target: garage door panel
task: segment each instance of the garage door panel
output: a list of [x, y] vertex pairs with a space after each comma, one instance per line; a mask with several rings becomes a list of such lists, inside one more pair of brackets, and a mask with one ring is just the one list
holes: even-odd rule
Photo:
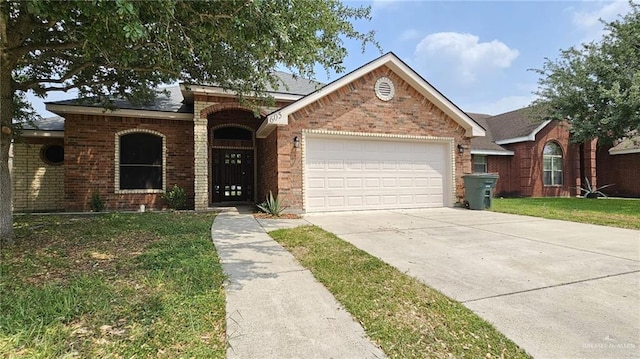
[[380, 204], [381, 203], [379, 195], [366, 195], [365, 198], [365, 204], [368, 206], [376, 206]]
[[344, 183], [344, 178], [329, 178], [327, 182], [327, 187], [330, 189], [341, 189], [345, 188]]
[[305, 152], [305, 190], [306, 198], [305, 207], [308, 212], [346, 210], [433, 207], [442, 207], [444, 203], [444, 188], [449, 169], [447, 165], [448, 144], [442, 143], [380, 139], [345, 138], [325, 138], [309, 136], [306, 140]]
[[345, 203], [345, 197], [343, 196], [329, 196], [328, 199], [328, 205], [331, 207], [335, 207], [339, 208], [344, 207]]
[[394, 188], [398, 187], [397, 181], [396, 178], [383, 178], [382, 181], [382, 186], [388, 188]]
[[309, 178], [307, 181], [307, 187], [310, 189], [322, 189], [326, 187], [325, 182], [325, 178]]
[[380, 187], [380, 183], [381, 181], [379, 177], [376, 177], [372, 178], [365, 178], [365, 188], [378, 188]]

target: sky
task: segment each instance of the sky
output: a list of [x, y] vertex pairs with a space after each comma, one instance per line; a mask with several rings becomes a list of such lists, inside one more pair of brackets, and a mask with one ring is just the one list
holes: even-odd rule
[[[538, 76], [532, 69], [541, 69], [546, 58], [556, 59], [561, 51], [588, 41], [600, 40], [605, 30], [600, 20], [613, 21], [629, 11], [628, 1], [462, 1], [394, 0], [353, 1], [345, 0], [345, 4], [351, 6], [372, 6], [372, 20], [354, 22], [356, 29], [365, 32], [373, 30], [382, 49], [382, 53], [373, 46], [367, 46], [363, 54], [359, 41], [344, 41], [349, 53], [344, 62], [346, 72], [341, 74], [329, 73], [318, 67], [316, 80], [327, 83], [377, 58], [383, 53], [393, 52], [454, 103], [465, 111], [495, 115], [524, 107], [535, 99]], [[30, 96], [36, 110], [45, 118], [55, 115], [45, 110], [42, 100]], [[56, 93], [44, 101], [52, 101], [76, 97], [74, 93]]]

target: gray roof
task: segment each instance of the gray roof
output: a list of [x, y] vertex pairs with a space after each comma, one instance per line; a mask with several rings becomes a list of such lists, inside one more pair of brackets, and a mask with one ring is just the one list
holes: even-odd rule
[[324, 86], [325, 84], [317, 81], [305, 79], [291, 74], [279, 71], [276, 71], [275, 74], [279, 79], [279, 85], [277, 89], [270, 88], [269, 91], [273, 92], [290, 94], [301, 95], [307, 95], [311, 93]]
[[64, 124], [65, 118], [58, 116], [53, 116], [55, 117], [44, 118], [34, 121], [30, 123], [23, 123], [23, 130], [48, 131], [64, 131]]
[[[135, 104], [125, 99], [119, 98], [112, 99], [113, 104], [116, 108], [138, 110], [180, 113], [193, 113], [193, 108], [192, 99], [186, 102], [179, 86], [169, 86], [171, 87], [159, 88], [158, 91], [167, 91], [167, 94], [160, 93], [153, 102], [148, 104]], [[268, 91], [274, 93], [290, 94], [303, 96], [313, 92], [325, 85], [316, 81], [306, 79], [283, 72], [278, 71], [274, 74], [279, 78], [278, 87], [274, 89], [270, 87]], [[79, 106], [94, 107], [99, 108], [104, 106], [93, 97], [91, 98], [86, 98], [65, 100], [52, 102], [47, 102], [47, 104]]]
[[614, 152], [621, 151], [625, 151], [640, 150], [640, 136], [634, 136], [633, 133], [630, 137], [626, 138], [623, 139], [617, 142], [610, 150], [610, 151]]
[[546, 120], [546, 116], [543, 112], [539, 111], [534, 107], [528, 107], [516, 110], [491, 117], [486, 119], [486, 122], [490, 129], [494, 140], [498, 141], [528, 136]]
[[487, 120], [492, 117], [491, 115], [474, 113], [467, 113], [470, 117], [486, 130], [486, 133], [484, 137], [475, 137], [471, 139], [471, 150], [489, 151], [504, 152], [510, 151], [496, 144], [490, 127], [488, 124]]
[[[117, 98], [113, 99], [113, 104], [116, 108], [165, 112], [184, 113], [193, 113], [193, 106], [188, 104], [184, 103], [181, 91], [180, 86], [172, 86], [164, 88], [159, 88], [158, 91], [165, 91], [169, 94], [160, 93], [151, 104], [135, 104], [125, 99]], [[47, 102], [47, 104], [64, 105], [92, 107], [102, 107], [104, 106], [93, 97], [89, 98], [83, 98], [66, 100], [51, 102]]]

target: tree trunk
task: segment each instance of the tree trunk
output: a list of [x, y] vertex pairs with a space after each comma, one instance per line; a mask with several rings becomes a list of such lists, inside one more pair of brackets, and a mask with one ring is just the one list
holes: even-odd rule
[[12, 86], [12, 67], [9, 58], [9, 54], [5, 51], [6, 47], [6, 14], [0, 14], [0, 32], [3, 36], [0, 48], [0, 243], [10, 243], [14, 241], [13, 225], [12, 202], [12, 189], [11, 176], [8, 162], [9, 158], [9, 151], [13, 135], [14, 93]]

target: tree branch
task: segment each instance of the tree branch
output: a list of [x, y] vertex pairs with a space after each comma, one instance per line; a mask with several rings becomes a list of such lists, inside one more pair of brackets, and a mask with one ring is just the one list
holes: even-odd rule
[[42, 44], [33, 44], [22, 46], [18, 46], [7, 49], [18, 55], [22, 55], [34, 51], [39, 50], [43, 51], [50, 50], [65, 50], [77, 48], [84, 46], [82, 42], [71, 42], [69, 43], [64, 43]]
[[43, 88], [40, 86], [37, 84], [44, 83], [54, 83], [61, 84], [72, 78], [74, 76], [94, 64], [93, 62], [85, 62], [77, 67], [69, 70], [66, 74], [59, 79], [37, 79], [17, 84], [16, 88], [23, 91], [30, 89]]

